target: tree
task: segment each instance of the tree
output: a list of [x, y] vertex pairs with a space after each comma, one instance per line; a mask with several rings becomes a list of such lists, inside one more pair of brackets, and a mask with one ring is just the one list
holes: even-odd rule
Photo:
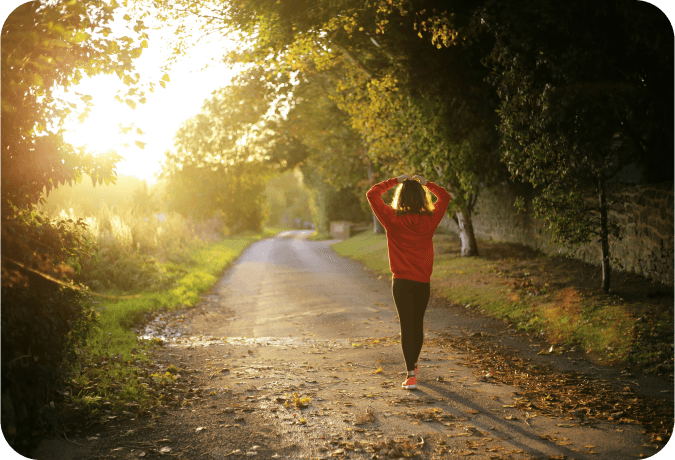
[[[325, 79], [308, 79], [304, 78], [293, 88], [293, 97], [287, 114], [271, 122], [268, 127], [272, 140], [272, 155], [282, 158], [287, 143], [302, 145], [306, 154], [299, 166], [305, 178], [305, 184], [312, 192], [314, 215], [317, 227], [322, 231], [328, 231], [329, 220], [360, 220], [366, 205], [365, 193], [371, 184], [368, 172], [372, 170], [364, 151], [360, 137], [350, 128], [348, 115], [338, 108], [330, 96], [331, 87], [325, 83]], [[354, 203], [354, 196], [360, 197], [362, 212], [353, 209], [346, 211], [347, 202]], [[371, 212], [369, 206], [366, 211]]]
[[[97, 0], [91, 1], [47, 3], [35, 1], [21, 5], [7, 18], [2, 31], [2, 209], [9, 209], [6, 205], [26, 206], [39, 201], [42, 194], [63, 183], [77, 181], [85, 173], [98, 183], [114, 179], [114, 165], [121, 158], [113, 153], [95, 156], [82, 149], [76, 149], [63, 141], [63, 122], [79, 108], [76, 104], [62, 100], [56, 95], [62, 90], [68, 91], [86, 76], [115, 73], [130, 88], [123, 96], [130, 106], [144, 101], [144, 92], [139, 88], [140, 74], [134, 73], [133, 60], [140, 56], [147, 43], [144, 24], [139, 20], [132, 26], [138, 37], [112, 37], [109, 25], [118, 6], [115, 1], [110, 4]], [[91, 105], [92, 96], [79, 94], [84, 107], [79, 119], [86, 117]]]
[[610, 261], [609, 238], [618, 236], [618, 225], [609, 216], [612, 199], [607, 190], [607, 183], [629, 164], [641, 165], [648, 176], [655, 177], [654, 164], [666, 165], [666, 178], [672, 180], [673, 162], [673, 40], [672, 29], [661, 12], [645, 2], [619, 2], [600, 5], [579, 1], [554, 3], [543, 1], [523, 2], [517, 9], [495, 1], [488, 2], [481, 16], [486, 28], [495, 35], [496, 44], [489, 59], [493, 72], [491, 79], [497, 87], [501, 102], [499, 111], [504, 159], [513, 178], [532, 184], [537, 192], [533, 202], [535, 213], [549, 224], [556, 241], [569, 245], [586, 243], [597, 237], [601, 247], [602, 289], [607, 292], [610, 286]]
[[[474, 2], [455, 2], [450, 10], [433, 11], [434, 7], [447, 9], [446, 5], [429, 2], [402, 2], [395, 2], [384, 18], [369, 18], [356, 24], [345, 25], [346, 32], [336, 33], [335, 41], [351, 39], [350, 30], [363, 29], [374, 22], [382, 36], [370, 37], [369, 49], [350, 51], [350, 61], [362, 56], [356, 71], [348, 75], [340, 105], [352, 116], [352, 125], [366, 140], [371, 154], [387, 165], [390, 175], [401, 169], [412, 168], [445, 186], [453, 197], [449, 210], [460, 230], [461, 252], [463, 256], [478, 255], [478, 250], [472, 224], [472, 216], [480, 190], [493, 184], [504, 176], [497, 148], [496, 117], [497, 97], [485, 79], [489, 72], [479, 61], [493, 41], [486, 35], [474, 34], [473, 40], [458, 42], [452, 38], [470, 19]], [[378, 78], [368, 69], [380, 67]], [[397, 8], [401, 11], [397, 16], [392, 10]], [[419, 38], [410, 32], [419, 30]], [[370, 78], [366, 85], [361, 82], [364, 78]], [[388, 7], [380, 4], [380, 10]]]
[[91, 325], [95, 315], [87, 299], [71, 284], [70, 289], [63, 286], [92, 248], [81, 237], [82, 221], [50, 221], [34, 207], [46, 193], [61, 184], [79, 180], [87, 173], [95, 184], [114, 180], [114, 165], [121, 157], [111, 154], [96, 157], [63, 141], [63, 123], [68, 116], [82, 110], [80, 117], [86, 117], [92, 97], [81, 93], [82, 105], [67, 103], [58, 97], [59, 91], [72, 89], [82, 78], [102, 73], [114, 73], [130, 87], [122, 96], [130, 106], [144, 101], [139, 85], [140, 75], [134, 72], [133, 62], [147, 45], [143, 22], [132, 20], [135, 37], [113, 37], [109, 26], [119, 6], [116, 2], [107, 3], [97, 0], [77, 2], [31, 2], [21, 5], [10, 14], [2, 29], [1, 72], [2, 97], [1, 122], [2, 189], [0, 198], [2, 235], [2, 403], [15, 411], [3, 409], [2, 430], [10, 445], [23, 449], [31, 446], [18, 441], [36, 440], [35, 432], [48, 426], [43, 410], [62, 376], [60, 365], [73, 351], [79, 336]]
[[[471, 213], [480, 188], [489, 184], [499, 167], [496, 151], [495, 115], [496, 98], [482, 79], [488, 72], [479, 62], [485, 44], [452, 46], [455, 33], [449, 18], [468, 23], [474, 2], [456, 2], [450, 12], [442, 2], [413, 2], [403, 1], [366, 3], [348, 0], [327, 3], [279, 1], [245, 2], [221, 4], [200, 2], [189, 11], [183, 1], [175, 1], [170, 12], [176, 14], [201, 13], [206, 28], [215, 33], [236, 33], [248, 48], [228, 55], [230, 61], [256, 66], [267, 71], [267, 78], [274, 79], [276, 75], [294, 75], [296, 79], [322, 79], [330, 89], [328, 94], [349, 118], [349, 125], [360, 138], [371, 182], [379, 171], [390, 176], [417, 166], [425, 175], [434, 175], [456, 195], [453, 205], [462, 233], [462, 255], [478, 254], [471, 222]], [[416, 26], [421, 36], [423, 28], [429, 38], [420, 39], [415, 32]], [[433, 12], [434, 8], [443, 8], [444, 13]], [[447, 118], [438, 119], [439, 112]]]
[[175, 139], [175, 151], [166, 151], [162, 176], [168, 180], [168, 202], [171, 209], [198, 218], [206, 218], [216, 215], [221, 215], [229, 229], [235, 233], [241, 230], [259, 230], [263, 220], [264, 186], [269, 174], [268, 157], [259, 145], [264, 127], [263, 121], [270, 107], [270, 102], [262, 80], [251, 78], [228, 87], [215, 91], [204, 104], [201, 113], [187, 121], [180, 128]]

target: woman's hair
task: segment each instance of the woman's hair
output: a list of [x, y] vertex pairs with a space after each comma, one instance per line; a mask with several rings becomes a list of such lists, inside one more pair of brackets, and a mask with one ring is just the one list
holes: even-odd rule
[[434, 206], [432, 202], [431, 195], [428, 190], [421, 185], [417, 180], [407, 179], [398, 186], [391, 206], [394, 208], [397, 215], [410, 214], [433, 214]]

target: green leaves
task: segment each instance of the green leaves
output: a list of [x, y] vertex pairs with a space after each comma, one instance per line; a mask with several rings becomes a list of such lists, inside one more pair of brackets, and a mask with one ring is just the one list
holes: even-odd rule
[[[632, 58], [634, 51], [618, 43], [638, 30], [626, 26], [625, 18], [647, 17], [648, 13], [633, 4], [614, 5], [600, 13], [581, 0], [558, 3], [551, 9], [544, 1], [533, 1], [522, 11], [514, 11], [495, 2], [486, 9], [487, 23], [504, 24], [494, 31], [498, 39], [487, 62], [494, 68], [489, 78], [498, 88], [501, 101], [499, 113], [503, 156], [512, 178], [532, 185], [538, 191], [532, 202], [535, 214], [547, 223], [556, 241], [571, 246], [586, 243], [599, 236], [603, 242], [616, 233], [617, 225], [607, 215], [609, 196], [605, 194], [604, 183], [614, 177], [624, 166], [650, 163], [644, 155], [646, 131], [641, 131], [641, 122], [632, 121], [636, 108], [646, 104], [655, 108], [661, 102], [644, 94], [638, 97], [638, 88], [648, 73], [656, 81], [663, 70], [656, 66], [647, 69]], [[652, 31], [655, 36], [672, 36], [672, 28]], [[672, 152], [672, 118], [664, 123], [670, 126], [668, 151]], [[672, 51], [654, 47], [651, 52], [669, 54], [672, 70]], [[651, 121], [651, 126], [659, 126], [665, 119]], [[609, 244], [603, 244], [603, 252], [608, 257]], [[617, 72], [606, 73], [606, 64]], [[672, 163], [672, 153], [667, 158]], [[602, 26], [598, 27], [600, 15]]]
[[[127, 37], [114, 40], [108, 37], [110, 30], [107, 26], [117, 6], [103, 6], [96, 0], [79, 1], [55, 4], [29, 3], [19, 6], [8, 18], [3, 30], [2, 65], [2, 118], [8, 122], [3, 131], [3, 168], [8, 171], [22, 171], [22, 174], [3, 174], [2, 187], [2, 204], [27, 205], [38, 202], [44, 189], [47, 193], [57, 184], [69, 182], [77, 178], [81, 171], [90, 168], [88, 157], [78, 155], [71, 146], [64, 142], [60, 131], [66, 118], [75, 115], [81, 123], [88, 115], [94, 102], [92, 95], [79, 95], [86, 108], [79, 114], [72, 114], [77, 106], [56, 97], [56, 91], [67, 90], [87, 76], [113, 72], [128, 85], [138, 85], [139, 75], [133, 72], [133, 62], [143, 48], [142, 39]], [[140, 35], [146, 27], [142, 23], [136, 22]], [[136, 103], [129, 100], [125, 102], [133, 107]]]

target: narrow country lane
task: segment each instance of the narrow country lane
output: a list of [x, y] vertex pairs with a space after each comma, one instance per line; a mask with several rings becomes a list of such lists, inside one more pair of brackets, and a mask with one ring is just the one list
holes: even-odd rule
[[[261, 241], [247, 249], [232, 268], [226, 273], [206, 299], [214, 308], [208, 312], [208, 320], [189, 330], [191, 334], [255, 337], [301, 337], [305, 335], [318, 339], [371, 336], [375, 333], [392, 333], [396, 331], [393, 321], [396, 312], [384, 307], [391, 305], [391, 295], [386, 286], [374, 291], [369, 280], [364, 279], [364, 270], [360, 265], [336, 255], [326, 242], [313, 242], [302, 238], [310, 232], [285, 232], [276, 238]], [[379, 313], [384, 316], [373, 325], [364, 325], [363, 321]]]
[[[421, 357], [419, 391], [401, 390], [404, 371], [396, 313], [390, 290], [391, 280], [363, 268], [362, 264], [336, 256], [328, 241], [314, 242], [305, 239], [309, 232], [289, 231], [251, 245], [197, 307], [170, 314], [150, 324], [145, 333], [167, 336], [150, 372], [164, 373], [171, 365], [180, 370], [175, 391], [159, 391], [164, 406], [160, 418], [115, 420], [67, 446], [67, 454], [54, 457], [46, 451], [39, 458], [137, 458], [218, 459], [248, 457], [262, 458], [330, 458], [383, 459], [398, 458], [555, 459], [617, 460], [651, 456], [655, 452], [644, 445], [642, 426], [599, 421], [591, 423], [569, 413], [554, 419], [527, 407], [520, 389], [492, 381], [489, 376], [479, 377], [468, 364], [468, 352], [453, 346], [452, 337], [483, 336], [509, 347], [534, 348], [524, 338], [500, 322], [489, 320], [432, 297], [426, 318], [427, 336]], [[569, 359], [560, 366], [573, 366], [577, 362]]]

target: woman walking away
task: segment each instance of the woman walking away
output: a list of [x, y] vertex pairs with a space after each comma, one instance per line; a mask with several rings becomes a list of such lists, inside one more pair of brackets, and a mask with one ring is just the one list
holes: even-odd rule
[[[445, 213], [450, 200], [450, 195], [444, 188], [419, 176], [405, 174], [374, 185], [367, 193], [367, 198], [373, 211], [386, 230], [390, 268], [393, 274], [392, 291], [399, 318], [401, 330], [401, 344], [407, 370], [407, 379], [402, 383], [402, 388], [412, 390], [417, 388], [417, 362], [423, 343], [423, 319], [430, 296], [430, 278], [433, 267], [434, 252], [432, 238], [436, 229]], [[391, 207], [384, 203], [381, 194], [399, 184]], [[432, 204], [430, 190], [437, 198], [436, 203]]]

